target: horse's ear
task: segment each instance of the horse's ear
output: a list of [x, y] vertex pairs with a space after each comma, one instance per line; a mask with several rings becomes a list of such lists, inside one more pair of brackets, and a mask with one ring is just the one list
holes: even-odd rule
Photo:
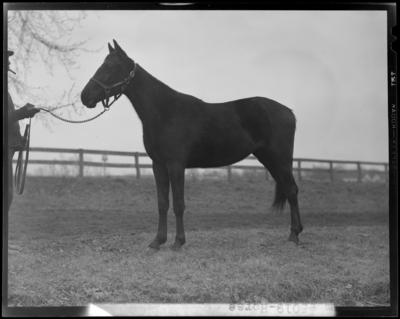
[[108, 43], [109, 52], [112, 53], [114, 50], [110, 44]]
[[126, 55], [126, 54], [123, 50], [118, 44], [115, 40], [113, 40], [115, 49], [118, 53], [122, 53], [122, 54]]
[[115, 40], [113, 40], [115, 49], [117, 50], [121, 50], [120, 46], [118, 44]]

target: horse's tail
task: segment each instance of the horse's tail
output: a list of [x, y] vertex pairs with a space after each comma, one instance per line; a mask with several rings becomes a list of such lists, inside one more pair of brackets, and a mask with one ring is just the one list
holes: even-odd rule
[[280, 185], [281, 184], [276, 183], [275, 192], [275, 196], [274, 201], [272, 207], [273, 208], [277, 211], [283, 211], [285, 207], [287, 197], [286, 196], [283, 190]]

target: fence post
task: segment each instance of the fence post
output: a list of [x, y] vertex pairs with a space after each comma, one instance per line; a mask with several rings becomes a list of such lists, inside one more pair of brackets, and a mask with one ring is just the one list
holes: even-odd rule
[[231, 181], [232, 176], [230, 175], [232, 175], [231, 170], [232, 170], [231, 166], [227, 166], [227, 169], [228, 181]]
[[79, 151], [79, 177], [83, 177], [84, 173], [83, 170], [84, 172], [84, 150], [82, 149], [77, 150]]
[[334, 181], [334, 172], [333, 167], [333, 163], [331, 160], [330, 165], [330, 180], [333, 181]]
[[359, 162], [357, 162], [358, 179], [358, 182], [361, 182], [362, 180], [362, 176], [361, 163]]
[[136, 178], [140, 178], [140, 173], [139, 158], [139, 154], [137, 151], [134, 156], [135, 156], [135, 162], [136, 174]]
[[302, 180], [301, 173], [301, 162], [302, 161], [298, 160], [298, 180], [301, 181]]

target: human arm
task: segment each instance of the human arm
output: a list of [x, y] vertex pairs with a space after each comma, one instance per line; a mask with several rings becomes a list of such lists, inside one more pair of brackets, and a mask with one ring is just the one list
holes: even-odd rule
[[11, 123], [21, 120], [25, 118], [29, 118], [33, 117], [36, 113], [40, 112], [40, 109], [34, 107], [34, 105], [27, 103], [26, 105], [19, 109], [15, 110], [9, 110], [8, 113], [8, 122]]

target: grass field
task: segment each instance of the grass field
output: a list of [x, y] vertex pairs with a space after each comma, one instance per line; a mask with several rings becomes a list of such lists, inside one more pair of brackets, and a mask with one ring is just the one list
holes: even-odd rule
[[238, 178], [229, 182], [225, 180], [186, 180], [186, 209], [185, 216], [186, 244], [179, 253], [168, 250], [175, 236], [175, 218], [173, 212], [169, 212], [169, 241], [158, 251], [146, 248], [156, 234], [158, 217], [154, 178], [79, 178], [28, 177], [25, 192], [22, 196], [16, 195], [10, 212], [9, 235], [11, 243], [21, 246], [23, 251], [9, 257], [9, 306], [82, 306], [92, 303], [270, 303], [276, 302], [333, 303], [338, 306], [389, 306], [389, 296], [388, 186], [384, 184], [303, 181], [299, 183], [299, 200], [304, 231], [300, 236], [301, 244], [296, 246], [286, 241], [289, 234], [290, 216], [288, 208], [281, 215], [267, 210], [273, 201], [274, 183], [259, 179]]

